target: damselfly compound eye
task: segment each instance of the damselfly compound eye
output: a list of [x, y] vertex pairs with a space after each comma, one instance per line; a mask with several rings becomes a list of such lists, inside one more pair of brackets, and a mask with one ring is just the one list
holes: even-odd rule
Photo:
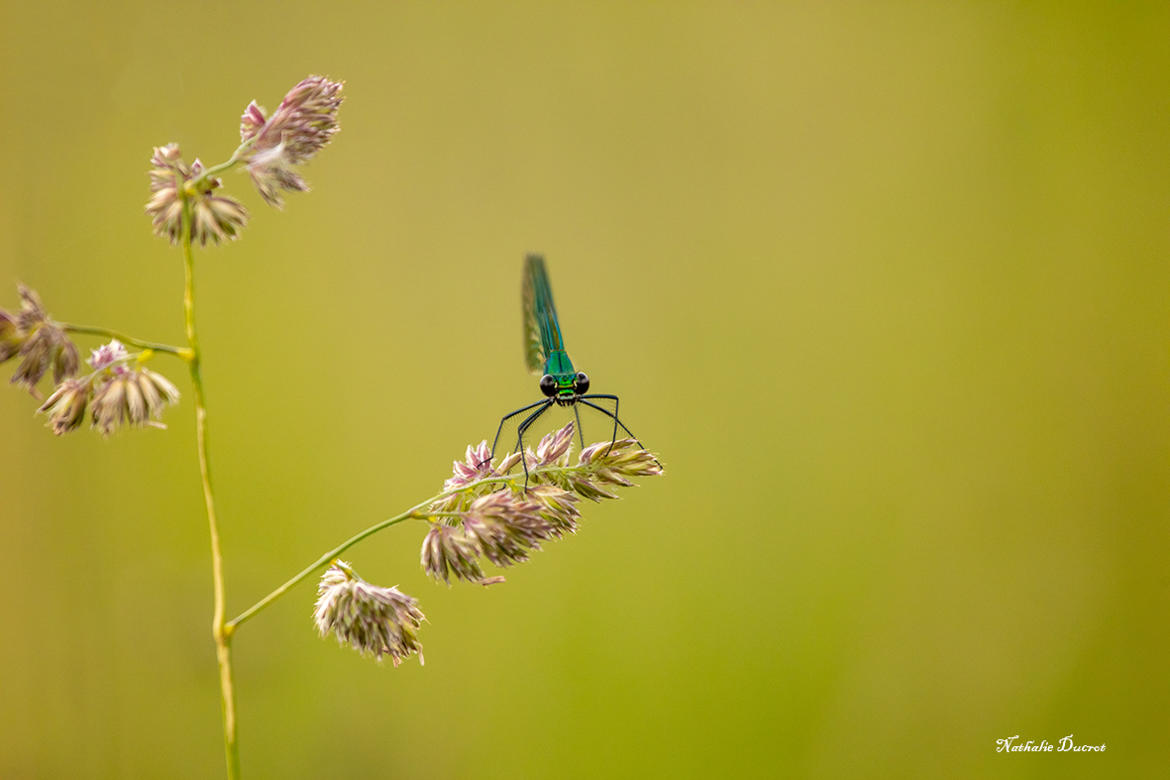
[[589, 391], [590, 381], [588, 376], [583, 372], [578, 372], [575, 378], [574, 387], [576, 394], [583, 394]]
[[540, 380], [539, 385], [542, 393], [546, 396], [551, 397], [556, 393], [557, 387], [557, 382], [551, 375], [545, 374]]

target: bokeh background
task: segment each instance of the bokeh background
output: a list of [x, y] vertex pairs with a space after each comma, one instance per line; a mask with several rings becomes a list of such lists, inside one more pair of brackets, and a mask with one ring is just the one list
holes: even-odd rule
[[[581, 534], [548, 547], [494, 588], [435, 586], [416, 564], [422, 527], [396, 527], [348, 556], [364, 577], [418, 595], [426, 612], [426, 666], [381, 667], [313, 634], [309, 583], [242, 629], [235, 640], [243, 768], [248, 777], [1152, 777], [1164, 772], [1170, 739], [1167, 349], [1170, 9], [1165, 3], [440, 3], [354, 3], [5, 4], [0, 44], [4, 117], [0, 159], [0, 305], [14, 306], [17, 278], [38, 289], [54, 316], [178, 343], [182, 337], [180, 255], [148, 231], [146, 166], [151, 147], [172, 141], [210, 164], [228, 157], [247, 101], [275, 107], [286, 89], [310, 72], [347, 80], [341, 135], [305, 171], [315, 190], [270, 211], [237, 173], [226, 182], [254, 211], [243, 241], [199, 254], [199, 306], [232, 615], [346, 536], [435, 492], [466, 445], [491, 435], [501, 414], [538, 396], [522, 362], [518, 293], [523, 252], [546, 252], [571, 356], [599, 390], [621, 394], [623, 418], [666, 462], [669, 474], [588, 513]], [[219, 701], [210, 638], [209, 554], [197, 476], [189, 385], [180, 366], [158, 359], [187, 395], [162, 432], [51, 437], [19, 388], [0, 391], [0, 560], [6, 592], [0, 655], [0, 777], [221, 777]], [[1013, 736], [1108, 745], [1104, 755], [1001, 755], [994, 740]], [[591, 439], [606, 426], [586, 416]]]

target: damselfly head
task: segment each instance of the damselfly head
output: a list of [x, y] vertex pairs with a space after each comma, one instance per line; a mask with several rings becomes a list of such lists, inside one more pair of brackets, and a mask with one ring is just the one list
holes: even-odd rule
[[589, 378], [583, 371], [574, 373], [553, 374], [546, 374], [541, 377], [539, 384], [540, 389], [543, 395], [553, 400], [559, 405], [565, 406], [572, 405], [579, 397], [587, 392], [589, 388]]

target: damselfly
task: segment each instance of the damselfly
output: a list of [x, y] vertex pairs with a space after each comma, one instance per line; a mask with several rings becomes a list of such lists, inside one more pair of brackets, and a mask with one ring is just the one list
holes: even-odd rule
[[[634, 435], [618, 417], [619, 397], [613, 394], [589, 394], [590, 380], [584, 372], [576, 371], [566, 351], [543, 258], [539, 255], [527, 255], [525, 265], [522, 292], [525, 357], [527, 367], [534, 375], [540, 375], [539, 388], [545, 398], [511, 412], [502, 418], [492, 445], [493, 458], [504, 425], [509, 419], [526, 412], [531, 412], [518, 424], [516, 450], [521, 452], [525, 432], [554, 404], [573, 407], [578, 434], [583, 448], [584, 438], [581, 430], [579, 406], [583, 404], [613, 419], [612, 447], [619, 427], [642, 447]], [[612, 412], [593, 401], [612, 401], [615, 406]], [[527, 486], [528, 474], [526, 459], [522, 458]]]

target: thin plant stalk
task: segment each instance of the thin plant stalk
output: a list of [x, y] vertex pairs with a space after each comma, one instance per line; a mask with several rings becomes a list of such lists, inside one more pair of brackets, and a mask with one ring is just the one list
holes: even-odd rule
[[346, 550], [375, 533], [414, 517], [418, 511], [444, 497], [473, 488], [481, 484], [509, 481], [514, 478], [504, 476], [485, 478], [465, 486], [445, 491], [422, 501], [400, 514], [375, 524], [359, 532], [323, 555], [315, 561], [233, 619], [227, 625], [230, 632], [257, 614], [299, 583], [330, 562]]
[[237, 740], [236, 719], [231, 663], [231, 631], [225, 627], [225, 597], [222, 555], [211, 480], [208, 447], [206, 399], [201, 375], [201, 356], [195, 323], [194, 260], [191, 236], [191, 208], [189, 198], [183, 197], [183, 222], [181, 229], [185, 274], [184, 304], [185, 326], [189, 352], [188, 363], [194, 394], [197, 448], [202, 485], [209, 525], [212, 563], [213, 601], [212, 631], [220, 674], [226, 765], [229, 780], [237, 780], [240, 775], [239, 749]]
[[198, 185], [204, 181], [219, 174], [227, 171], [242, 161], [244, 154], [255, 144], [255, 138], [253, 137], [241, 143], [228, 159], [224, 162], [206, 169], [190, 181], [187, 186], [193, 189]]
[[[483, 478], [458, 487], [445, 490], [420, 502], [396, 516], [379, 522], [359, 532], [324, 554], [311, 564], [227, 623], [227, 629], [230, 633], [241, 624], [253, 617], [302, 581], [327, 564], [346, 550], [372, 535], [382, 530], [414, 517], [424, 518], [419, 511], [446, 497], [471, 490], [481, 485], [493, 483], [519, 482], [520, 478], [507, 475], [498, 475]], [[444, 512], [427, 512], [425, 517], [431, 517], [455, 514]], [[568, 470], [568, 467], [552, 467], [544, 470], [549, 473]]]
[[117, 340], [125, 345], [174, 355], [185, 360], [191, 360], [192, 349], [138, 339], [108, 328], [82, 325], [70, 323], [58, 323], [59, 327], [68, 332], [101, 336]]
[[[192, 245], [235, 239], [248, 220], [248, 211], [238, 200], [218, 191], [223, 184], [218, 175], [244, 163], [260, 195], [270, 206], [281, 207], [284, 193], [309, 190], [295, 167], [316, 155], [339, 129], [337, 118], [343, 84], [320, 76], [308, 76], [287, 93], [276, 111], [269, 115], [253, 101], [240, 118], [241, 142], [226, 161], [206, 169], [198, 159], [186, 165], [176, 143], [155, 147], [150, 159], [150, 198], [145, 208], [155, 234], [181, 246], [185, 275], [183, 303], [186, 346], [143, 340], [109, 328], [52, 321], [34, 290], [19, 285], [20, 309], [14, 313], [0, 310], [0, 363], [20, 356], [13, 382], [24, 385], [37, 398], [37, 385], [51, 368], [55, 389], [37, 412], [47, 415], [54, 434], [61, 435], [77, 429], [89, 416], [95, 429], [107, 436], [116, 429], [159, 425], [160, 410], [177, 402], [180, 393], [168, 379], [142, 365], [156, 353], [171, 354], [187, 363], [193, 389], [197, 453], [210, 538], [213, 594], [212, 634], [220, 676], [226, 769], [229, 780], [239, 780], [240, 764], [231, 657], [231, 648], [236, 622], [227, 623], [223, 557], [211, 476], [206, 398], [195, 312], [195, 263]], [[356, 589], [358, 599], [373, 597], [387, 620], [406, 620], [412, 633], [423, 617], [412, 597], [365, 584]], [[420, 649], [412, 634], [393, 637], [378, 628], [385, 642], [376, 649], [379, 656], [390, 651], [395, 661]], [[87, 361], [94, 371], [80, 377], [81, 357], [69, 334], [83, 334], [110, 339]], [[337, 592], [345, 595], [348, 574]], [[126, 345], [142, 350], [136, 355], [127, 351]]]

